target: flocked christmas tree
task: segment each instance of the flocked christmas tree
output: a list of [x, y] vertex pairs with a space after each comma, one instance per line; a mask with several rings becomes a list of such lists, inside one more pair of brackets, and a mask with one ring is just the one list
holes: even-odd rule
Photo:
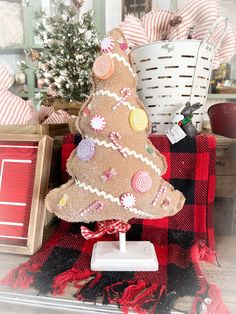
[[34, 50], [29, 51], [31, 59], [38, 61], [38, 68], [36, 72], [37, 76], [49, 90], [52, 95], [57, 96], [69, 101], [84, 101], [90, 93], [92, 84], [91, 81], [91, 69], [94, 61], [98, 53], [98, 34], [93, 21], [93, 11], [85, 12], [79, 19], [78, 14], [78, 6], [67, 6], [61, 1], [55, 2], [55, 14], [51, 16], [47, 16], [43, 11], [36, 14], [36, 18], [39, 22], [36, 24], [35, 35], [38, 36], [43, 43], [43, 52], [38, 53]]
[[119, 29], [114, 29], [108, 37], [103, 39], [101, 43], [102, 54], [96, 59], [93, 66], [94, 84], [94, 90], [80, 112], [77, 122], [77, 127], [84, 138], [72, 153], [67, 164], [67, 169], [72, 178], [69, 182], [58, 188], [51, 191], [46, 198], [46, 205], [48, 209], [64, 220], [76, 222], [82, 221], [87, 222], [114, 219], [126, 222], [132, 217], [143, 218], [160, 218], [173, 215], [181, 209], [184, 202], [184, 196], [160, 177], [166, 172], [166, 160], [155, 148], [148, 139], [149, 123], [147, 115], [143, 105], [136, 94], [136, 74], [132, 65], [130, 51], [122, 33]]

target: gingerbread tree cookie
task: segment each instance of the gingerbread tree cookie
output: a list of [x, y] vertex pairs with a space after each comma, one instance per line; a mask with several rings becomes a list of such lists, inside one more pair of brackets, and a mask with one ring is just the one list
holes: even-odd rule
[[67, 163], [67, 169], [72, 178], [65, 184], [49, 193], [46, 199], [46, 205], [48, 209], [64, 220], [72, 222], [86, 222], [116, 219], [126, 222], [133, 217], [151, 219], [174, 215], [182, 208], [185, 199], [182, 194], [161, 178], [166, 170], [166, 162], [164, 157], [159, 153], [148, 139], [149, 123], [146, 111], [136, 93], [136, 74], [131, 61], [130, 51], [126, 41], [120, 29], [114, 29], [101, 43], [101, 54], [95, 61], [93, 67], [93, 73], [94, 89], [88, 100], [83, 106], [77, 119], [77, 127], [83, 137], [77, 148], [73, 151]]

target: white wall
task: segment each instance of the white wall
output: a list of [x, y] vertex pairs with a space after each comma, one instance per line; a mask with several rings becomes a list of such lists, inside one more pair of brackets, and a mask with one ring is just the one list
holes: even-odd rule
[[106, 19], [106, 33], [108, 32], [115, 27], [118, 26], [122, 19], [122, 0], [106, 0], [106, 13], [105, 11]]
[[170, 1], [172, 0], [152, 0], [152, 8], [155, 9], [162, 9], [169, 10], [170, 8]]

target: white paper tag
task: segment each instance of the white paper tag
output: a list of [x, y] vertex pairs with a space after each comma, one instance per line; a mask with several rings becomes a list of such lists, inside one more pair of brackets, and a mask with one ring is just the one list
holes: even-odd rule
[[172, 144], [174, 144], [178, 142], [184, 138], [185, 136], [186, 138], [186, 134], [183, 130], [179, 125], [175, 125], [175, 126], [165, 131], [166, 135]]

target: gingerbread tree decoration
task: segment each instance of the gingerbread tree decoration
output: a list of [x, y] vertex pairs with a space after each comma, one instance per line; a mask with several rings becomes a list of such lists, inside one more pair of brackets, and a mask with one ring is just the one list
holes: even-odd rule
[[49, 193], [46, 199], [47, 208], [61, 218], [71, 222], [87, 222], [108, 220], [113, 219], [125, 222], [134, 217], [151, 219], [174, 215], [183, 207], [184, 196], [161, 177], [167, 169], [165, 158], [157, 151], [148, 138], [149, 122], [146, 110], [136, 94], [136, 74], [131, 59], [129, 47], [120, 29], [114, 29], [101, 43], [101, 54], [95, 61], [93, 67], [93, 75], [94, 89], [88, 100], [83, 106], [77, 119], [77, 127], [83, 138], [79, 145], [72, 153], [67, 163], [67, 169], [72, 178], [65, 184]]

